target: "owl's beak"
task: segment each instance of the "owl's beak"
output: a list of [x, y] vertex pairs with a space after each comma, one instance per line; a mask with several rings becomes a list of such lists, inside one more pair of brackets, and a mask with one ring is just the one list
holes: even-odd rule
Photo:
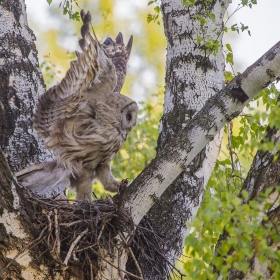
[[129, 133], [132, 129], [133, 128], [129, 128]]

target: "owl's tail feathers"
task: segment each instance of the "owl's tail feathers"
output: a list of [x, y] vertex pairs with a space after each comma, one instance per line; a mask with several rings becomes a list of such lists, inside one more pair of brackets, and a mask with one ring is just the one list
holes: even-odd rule
[[15, 174], [19, 183], [20, 183], [31, 191], [35, 194], [45, 198], [52, 198], [57, 196], [60, 194], [64, 194], [66, 188], [69, 188], [70, 184], [70, 172], [65, 170], [63, 167], [57, 165], [56, 160], [51, 162], [43, 163], [33, 165], [27, 168], [20, 171]]

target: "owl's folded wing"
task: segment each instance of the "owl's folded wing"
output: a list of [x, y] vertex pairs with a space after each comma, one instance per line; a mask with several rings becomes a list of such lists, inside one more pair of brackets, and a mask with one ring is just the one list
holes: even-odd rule
[[71, 62], [70, 68], [67, 72], [61, 83], [51, 88], [41, 95], [36, 105], [36, 110], [34, 116], [34, 127], [40, 139], [48, 139], [49, 143], [53, 139], [56, 143], [57, 134], [62, 131], [65, 119], [71, 117], [76, 114], [80, 107], [86, 100], [87, 96], [85, 96], [86, 91], [92, 94], [98, 94], [98, 92], [107, 93], [111, 94], [116, 86], [117, 81], [117, 77], [114, 65], [111, 58], [107, 54], [97, 40], [98, 39], [92, 37], [89, 30], [89, 25], [92, 18], [88, 11], [87, 15], [82, 9], [81, 16], [83, 21], [83, 25], [81, 29], [82, 38], [79, 42], [82, 52], [76, 52], [77, 60]]

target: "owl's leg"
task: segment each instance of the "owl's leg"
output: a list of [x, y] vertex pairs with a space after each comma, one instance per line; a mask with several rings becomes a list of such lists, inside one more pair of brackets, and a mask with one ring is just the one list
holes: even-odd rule
[[82, 174], [78, 177], [74, 178], [75, 177], [71, 177], [70, 183], [72, 188], [77, 192], [76, 199], [79, 200], [83, 200], [92, 201], [92, 178], [90, 172], [83, 170]]
[[121, 182], [116, 180], [112, 174], [111, 171], [109, 164], [104, 164], [106, 165], [101, 165], [97, 167], [96, 172], [96, 177], [101, 183], [105, 189], [106, 190], [112, 192], [117, 192]]

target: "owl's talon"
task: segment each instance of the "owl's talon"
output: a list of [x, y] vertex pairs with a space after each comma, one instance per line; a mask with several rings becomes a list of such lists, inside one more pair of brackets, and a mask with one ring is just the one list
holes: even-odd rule
[[122, 182], [121, 180], [120, 185], [124, 185], [127, 186], [129, 181], [127, 177], [126, 179], [122, 179]]
[[128, 182], [128, 178], [124, 179], [123, 179], [119, 182], [118, 183], [118, 188], [117, 186], [118, 190], [118, 194], [121, 194], [125, 192], [127, 186], [129, 181]]

